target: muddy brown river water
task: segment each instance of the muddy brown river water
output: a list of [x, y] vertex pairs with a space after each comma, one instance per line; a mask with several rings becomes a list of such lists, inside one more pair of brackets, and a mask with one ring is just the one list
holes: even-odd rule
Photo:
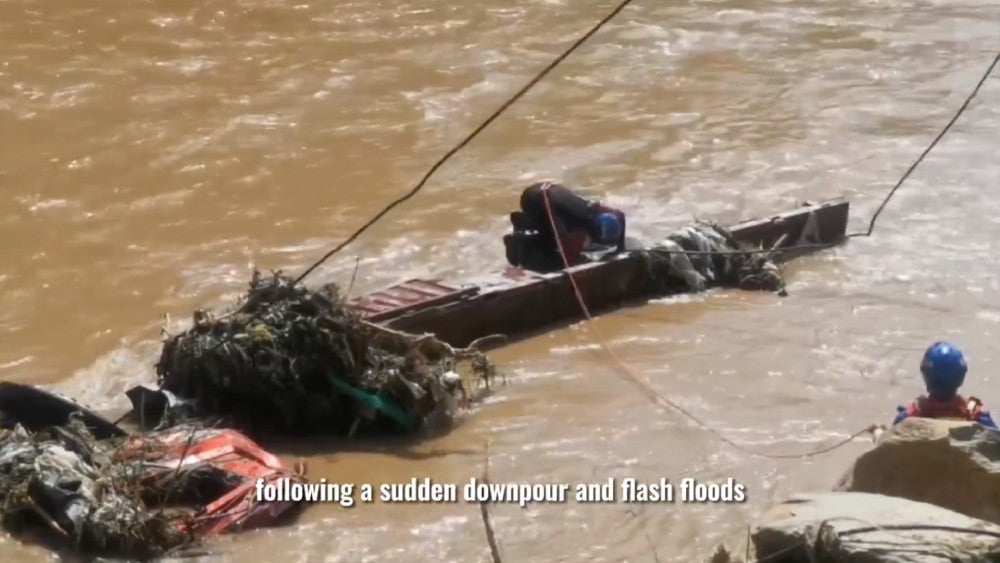
[[[52, 386], [111, 412], [124, 406], [123, 389], [152, 378], [164, 314], [176, 331], [195, 307], [226, 305], [246, 285], [251, 266], [299, 271], [417, 181], [431, 163], [612, 6], [606, 1], [515, 0], [511, 2], [187, 0], [2, 0], [0, 15], [0, 378]], [[424, 190], [312, 276], [311, 282], [347, 281], [359, 256], [357, 290], [375, 289], [403, 277], [473, 274], [502, 264], [505, 217], [525, 185], [546, 177], [577, 185], [625, 209], [637, 234], [650, 238], [698, 217], [728, 222], [768, 215], [814, 199], [850, 197], [853, 229], [862, 228], [884, 194], [960, 105], [1000, 45], [1000, 4], [987, 0], [911, 1], [637, 1], [441, 170]], [[601, 317], [597, 324], [614, 349], [659, 390], [736, 440], [777, 454], [811, 450], [894, 414], [894, 407], [921, 391], [917, 365], [923, 348], [935, 339], [949, 338], [965, 349], [972, 367], [965, 387], [995, 406], [1000, 397], [1000, 78], [994, 75], [960, 121], [883, 212], [874, 236], [794, 263], [788, 268], [789, 298], [724, 291], [657, 302]], [[511, 381], [446, 437], [415, 444], [300, 443], [277, 445], [277, 453], [307, 456], [311, 475], [349, 483], [406, 483], [413, 477], [463, 484], [481, 472], [483, 443], [490, 436], [492, 480], [513, 483], [602, 483], [608, 479], [738, 481], [747, 488], [744, 503], [495, 505], [492, 516], [506, 561], [654, 561], [697, 561], [783, 495], [828, 486], [869, 443], [859, 441], [814, 460], [769, 460], [733, 450], [672, 412], [660, 412], [619, 375], [582, 324], [531, 339], [494, 353]], [[311, 506], [298, 525], [223, 539], [210, 546], [215, 561], [486, 561], [489, 557], [476, 505], [460, 503]], [[1, 539], [3, 561], [46, 561], [47, 553]]]

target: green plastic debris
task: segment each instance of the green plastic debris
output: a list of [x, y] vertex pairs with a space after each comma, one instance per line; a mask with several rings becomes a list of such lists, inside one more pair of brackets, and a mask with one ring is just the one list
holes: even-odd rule
[[393, 402], [377, 394], [369, 393], [356, 388], [332, 376], [329, 379], [330, 383], [339, 390], [357, 400], [374, 411], [379, 411], [393, 419], [408, 430], [414, 429], [416, 425], [415, 421], [409, 415]]

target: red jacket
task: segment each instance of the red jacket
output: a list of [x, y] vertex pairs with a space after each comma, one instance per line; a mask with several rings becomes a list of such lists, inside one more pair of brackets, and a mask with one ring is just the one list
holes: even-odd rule
[[983, 410], [983, 403], [976, 397], [967, 398], [957, 395], [950, 400], [942, 401], [926, 396], [920, 396], [905, 409], [901, 408], [894, 425], [909, 417], [967, 420], [981, 423], [986, 426], [996, 427], [988, 411]]
[[912, 416], [928, 418], [952, 418], [966, 420], [976, 420], [982, 410], [982, 403], [978, 398], [972, 397], [966, 399], [960, 395], [956, 395], [951, 401], [942, 401], [926, 396], [920, 396], [908, 406], [907, 411], [908, 416]]

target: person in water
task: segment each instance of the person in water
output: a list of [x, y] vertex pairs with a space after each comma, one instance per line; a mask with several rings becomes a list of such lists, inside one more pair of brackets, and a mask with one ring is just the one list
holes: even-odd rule
[[[565, 255], [565, 261], [572, 266], [586, 261], [583, 252], [594, 245], [612, 249], [619, 253], [625, 249], [625, 215], [621, 211], [583, 197], [569, 188], [556, 183], [540, 182], [523, 189], [520, 200], [520, 211], [511, 213], [510, 218], [514, 232], [504, 237], [508, 262], [512, 265], [538, 271], [552, 271], [564, 268], [564, 258], [560, 256], [556, 239], [557, 234]], [[546, 194], [552, 214], [551, 221], [546, 203]], [[551, 228], [554, 221], [556, 232]]]
[[998, 428], [989, 412], [983, 409], [983, 404], [978, 398], [970, 396], [966, 398], [958, 394], [958, 390], [964, 382], [967, 366], [963, 353], [955, 346], [946, 342], [935, 342], [925, 352], [920, 367], [927, 394], [919, 397], [907, 407], [898, 407], [898, 414], [893, 423], [895, 425], [910, 417], [968, 420], [976, 422], [991, 428]]

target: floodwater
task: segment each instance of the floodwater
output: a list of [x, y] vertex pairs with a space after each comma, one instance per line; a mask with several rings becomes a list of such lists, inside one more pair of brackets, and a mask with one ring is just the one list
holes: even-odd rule
[[[417, 181], [430, 164], [612, 7], [609, 2], [530, 0], [466, 2], [279, 2], [275, 0], [131, 1], [4, 0], [0, 13], [0, 378], [49, 385], [111, 411], [124, 407], [123, 389], [152, 378], [163, 318], [177, 331], [195, 307], [227, 305], [246, 285], [251, 265], [298, 272]], [[522, 187], [544, 177], [576, 185], [625, 209], [636, 232], [650, 238], [698, 217], [730, 222], [795, 208], [801, 201], [845, 197], [852, 201], [852, 229], [862, 229], [883, 195], [952, 115], [1000, 47], [1000, 4], [987, 0], [635, 2], [441, 170], [423, 190], [308, 279], [346, 283], [360, 258], [355, 291], [374, 289], [406, 276], [454, 276], [494, 269], [503, 262], [502, 233]], [[612, 348], [657, 389], [740, 443], [774, 454], [810, 451], [893, 415], [895, 406], [921, 391], [917, 367], [924, 346], [943, 337], [963, 346], [972, 366], [966, 388], [994, 406], [1000, 396], [1000, 76], [994, 75], [959, 122], [890, 203], [872, 236], [797, 262], [787, 269], [790, 297], [718, 291], [609, 314], [596, 322]], [[281, 453], [307, 456], [312, 477], [352, 483], [397, 483], [425, 477], [461, 485], [482, 472], [484, 442], [490, 438], [490, 476], [495, 482], [577, 484], [632, 477], [644, 482], [737, 479], [747, 487], [745, 503], [496, 505], [491, 513], [505, 561], [698, 561], [778, 499], [800, 490], [828, 488], [868, 443], [860, 440], [813, 460], [771, 460], [730, 448], [673, 412], [659, 412], [607, 359], [583, 324], [510, 346], [493, 354], [511, 380], [450, 435], [413, 446], [358, 443], [355, 451], [324, 449], [322, 444], [287, 446]], [[236, 561], [486, 561], [489, 554], [476, 505], [449, 504], [314, 505], [296, 526], [226, 538], [210, 546], [215, 559]], [[46, 560], [49, 555], [5, 539], [0, 544], [4, 561]]]

